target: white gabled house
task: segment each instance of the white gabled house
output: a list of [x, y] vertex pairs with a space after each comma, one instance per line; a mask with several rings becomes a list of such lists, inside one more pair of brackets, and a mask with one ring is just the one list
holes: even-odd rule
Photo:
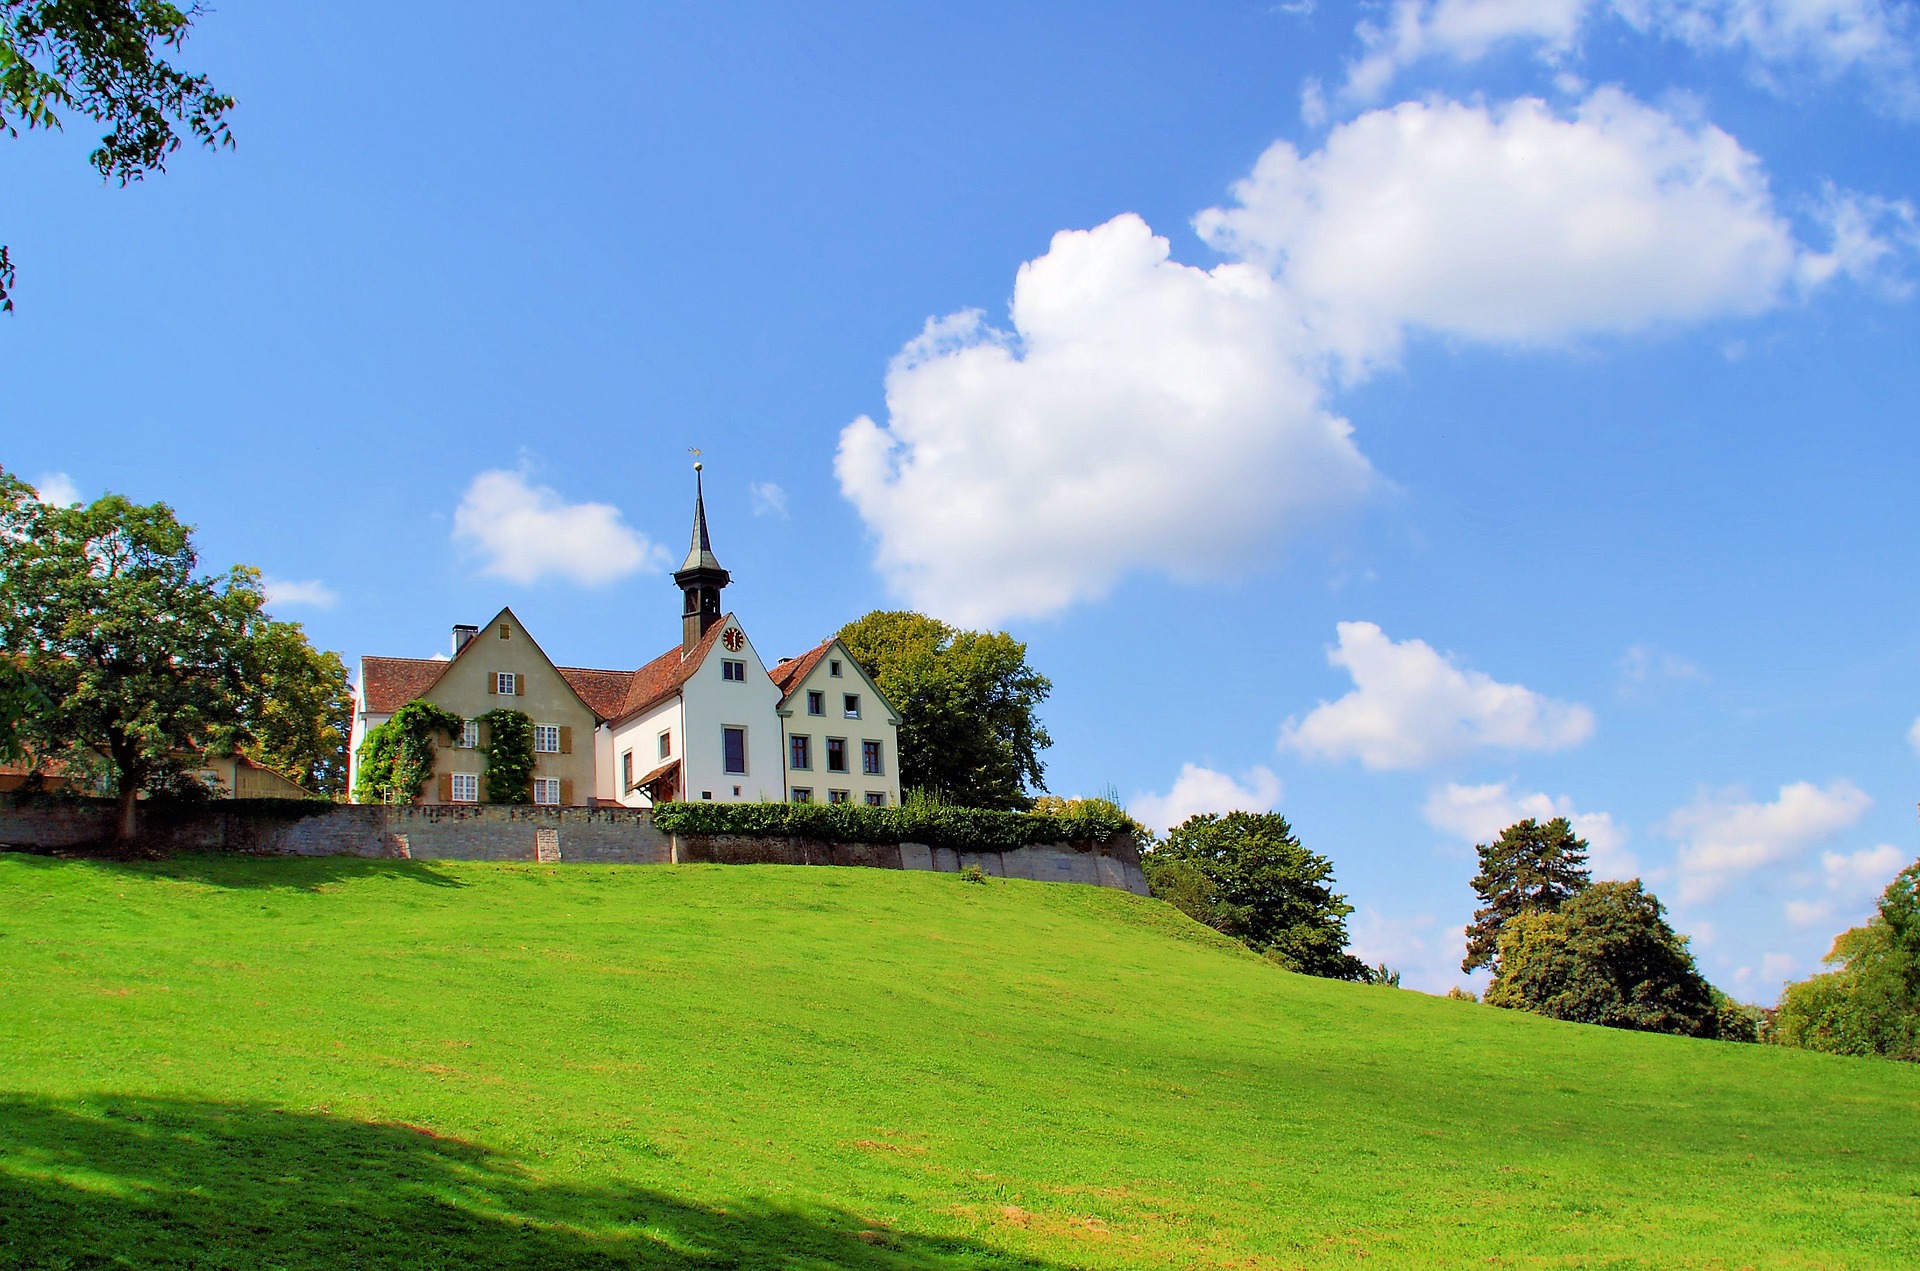
[[[507, 609], [484, 628], [456, 626], [451, 659], [362, 657], [352, 741], [354, 770], [365, 734], [411, 700], [427, 700], [468, 720], [500, 706], [526, 711], [536, 726], [535, 802], [548, 804], [645, 806], [676, 799], [739, 802], [797, 800], [889, 806], [899, 803], [898, 715], [837, 638], [768, 669], [735, 614], [723, 612], [719, 597], [731, 578], [712, 553], [696, 463], [696, 502], [690, 554], [673, 578], [683, 597], [681, 643], [633, 671], [555, 666]], [[482, 736], [470, 725], [465, 736], [437, 754], [435, 775], [418, 802], [475, 802], [484, 799]]]

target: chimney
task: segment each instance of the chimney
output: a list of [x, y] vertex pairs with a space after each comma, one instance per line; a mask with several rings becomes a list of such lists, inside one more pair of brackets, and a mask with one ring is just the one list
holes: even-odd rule
[[457, 624], [452, 627], [452, 654], [457, 657], [467, 644], [476, 637], [478, 628], [473, 625]]

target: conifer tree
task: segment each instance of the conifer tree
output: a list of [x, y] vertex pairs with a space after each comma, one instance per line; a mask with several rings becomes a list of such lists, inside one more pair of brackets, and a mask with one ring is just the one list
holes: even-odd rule
[[1493, 843], [1476, 846], [1481, 869], [1471, 884], [1482, 902], [1466, 932], [1467, 946], [1463, 972], [1486, 966], [1498, 973], [1499, 941], [1506, 922], [1522, 913], [1555, 913], [1567, 900], [1588, 886], [1591, 880], [1587, 866], [1588, 843], [1575, 835], [1567, 819], [1556, 817], [1543, 825], [1530, 818], [1505, 828]]

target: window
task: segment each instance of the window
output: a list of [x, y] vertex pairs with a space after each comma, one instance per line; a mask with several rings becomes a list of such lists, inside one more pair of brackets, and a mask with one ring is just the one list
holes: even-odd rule
[[886, 803], [886, 795], [881, 792], [868, 792], [865, 796], [865, 805], [871, 807], [884, 807]]
[[796, 770], [809, 770], [811, 766], [810, 737], [803, 735], [795, 735], [790, 738], [790, 766]]
[[824, 692], [809, 691], [807, 695], [807, 714], [815, 716], [824, 716]]
[[829, 676], [838, 678], [842, 676], [842, 663], [838, 660], [829, 660]]
[[863, 775], [882, 775], [882, 744], [878, 741], [867, 740], [862, 743]]
[[746, 678], [744, 661], [723, 659], [722, 663], [723, 671], [723, 679], [729, 681], [744, 682]]
[[813, 803], [812, 791], [810, 788], [794, 787], [791, 792], [791, 800], [796, 803]]
[[723, 747], [724, 771], [730, 774], [743, 774], [747, 773], [746, 729], [738, 727], [725, 727], [723, 731]]
[[622, 791], [631, 791], [634, 787], [634, 769], [632, 752], [629, 750], [622, 753]]
[[861, 703], [859, 694], [844, 694], [843, 699], [843, 710], [845, 718], [854, 719], [860, 718], [861, 710]]
[[503, 640], [510, 638], [510, 628], [509, 624], [501, 623], [498, 628], [498, 637]]
[[450, 790], [451, 801], [458, 803], [477, 803], [479, 799], [479, 786], [478, 775], [473, 773], [456, 773], [451, 775]]
[[479, 747], [479, 723], [475, 720], [467, 720], [463, 725], [460, 737], [456, 744], [459, 748], [472, 749]]
[[711, 801], [713, 797], [711, 791], [702, 790], [701, 795], [702, 800]]
[[845, 790], [829, 790], [829, 803], [834, 804], [845, 804], [850, 802], [849, 792]]
[[509, 696], [517, 695], [517, 674], [509, 672], [497, 672], [496, 677], [495, 694]]
[[660, 732], [658, 739], [658, 756], [663, 759], [672, 757], [671, 730]]
[[560, 730], [557, 725], [537, 724], [534, 728], [534, 749], [536, 753], [558, 754], [560, 750]]
[[826, 742], [827, 771], [844, 773], [848, 771], [845, 739], [829, 738]]
[[561, 801], [561, 783], [560, 779], [536, 778], [533, 783], [533, 800], [536, 805], [557, 806]]

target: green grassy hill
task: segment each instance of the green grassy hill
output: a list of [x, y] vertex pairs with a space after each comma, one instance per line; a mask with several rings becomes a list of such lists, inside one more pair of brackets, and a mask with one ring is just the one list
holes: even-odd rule
[[537, 866], [197, 859], [126, 867], [0, 855], [0, 1267], [1289, 1267], [1300, 1266], [1911, 1267], [1920, 1256], [1920, 1072], [1906, 1066], [1579, 1027], [1416, 994], [1283, 974], [1155, 902], [1094, 888], [857, 869]]

